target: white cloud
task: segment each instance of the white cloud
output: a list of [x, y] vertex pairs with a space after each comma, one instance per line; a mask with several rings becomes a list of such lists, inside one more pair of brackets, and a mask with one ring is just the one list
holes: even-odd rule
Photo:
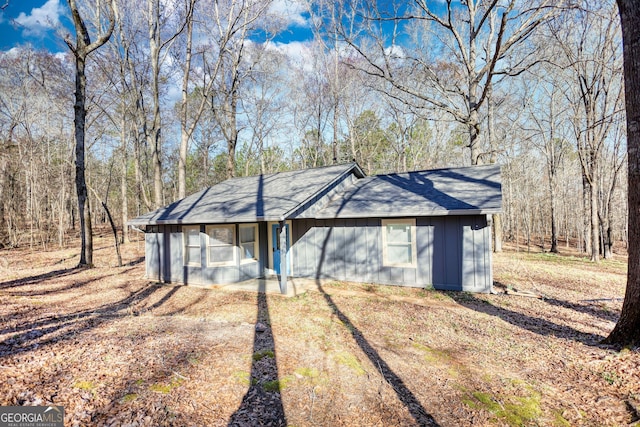
[[41, 7], [32, 9], [28, 15], [23, 12], [22, 11], [16, 19], [15, 17], [15, 22], [23, 28], [23, 34], [26, 36], [41, 36], [47, 31], [54, 28], [60, 24], [59, 16], [64, 13], [64, 11], [58, 0], [49, 0]]
[[274, 43], [270, 42], [267, 44], [267, 48], [279, 52], [287, 57], [291, 62], [291, 64], [300, 68], [308, 68], [313, 66], [311, 46], [309, 41], [294, 41], [287, 43], [282, 43], [278, 42]]
[[300, 1], [294, 0], [274, 0], [269, 7], [269, 13], [272, 15], [278, 16], [286, 22], [286, 27], [300, 27], [304, 28], [309, 27], [309, 23], [308, 18], [304, 16], [307, 11], [305, 4]]
[[385, 49], [385, 54], [396, 58], [405, 58], [406, 56], [405, 50], [400, 46], [395, 44]]
[[0, 52], [1, 55], [8, 58], [18, 58], [24, 54], [24, 53], [20, 47], [12, 47], [12, 48], [6, 51], [2, 52]]
[[65, 52], [56, 52], [55, 54], [54, 52], [54, 57], [62, 62], [67, 62], [65, 61], [69, 60], [69, 53]]

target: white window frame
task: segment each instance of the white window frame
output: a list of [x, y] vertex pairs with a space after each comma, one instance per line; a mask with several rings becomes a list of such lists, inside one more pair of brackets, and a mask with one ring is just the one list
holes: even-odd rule
[[[218, 224], [214, 225], [206, 225], [207, 245], [206, 251], [207, 253], [207, 266], [211, 267], [230, 266], [235, 266], [237, 262], [237, 254], [236, 243], [237, 239], [236, 234], [236, 228], [235, 224]], [[216, 262], [212, 261], [210, 255], [210, 248], [218, 246], [223, 247], [228, 245], [218, 245], [212, 244], [210, 236], [210, 230], [215, 228], [223, 228], [230, 229], [232, 234], [232, 242], [231, 244], [233, 256], [232, 260], [228, 261]]]
[[[259, 231], [257, 223], [252, 223], [248, 224], [238, 224], [238, 246], [240, 254], [240, 263], [247, 263], [259, 261], [260, 256], [259, 249]], [[254, 252], [255, 256], [252, 258], [245, 258], [244, 256], [243, 243], [241, 239], [242, 233], [243, 228], [254, 228]]]
[[[199, 225], [195, 226], [182, 226], [183, 240], [184, 246], [183, 244], [184, 251], [183, 262], [185, 266], [201, 266], [201, 262], [202, 257], [201, 250], [200, 227]], [[194, 248], [197, 246], [193, 245], [189, 246], [188, 241], [188, 230], [196, 230], [198, 233], [198, 243], [197, 247], [200, 255], [197, 262], [188, 260], [188, 250], [190, 247]]]
[[[392, 267], [416, 268], [417, 264], [416, 224], [416, 219], [387, 219], [381, 221], [382, 242], [383, 262], [383, 266]], [[388, 249], [389, 245], [410, 245], [412, 258], [411, 263], [393, 263], [388, 260]], [[411, 240], [409, 243], [401, 242], [388, 242], [387, 231], [387, 225], [410, 225], [410, 236]]]

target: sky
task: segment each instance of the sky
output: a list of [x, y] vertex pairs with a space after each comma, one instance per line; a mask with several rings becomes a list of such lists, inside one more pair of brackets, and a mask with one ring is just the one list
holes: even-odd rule
[[[72, 32], [72, 27], [68, 15], [68, 7], [65, 0], [0, 0], [0, 26], [0, 51], [6, 51], [19, 45], [30, 44], [37, 49], [45, 49], [52, 52], [66, 51], [67, 48], [60, 36], [60, 32]], [[304, 13], [301, 7], [295, 4], [295, 0], [276, 0], [272, 8], [288, 16], [289, 28], [275, 40], [283, 44], [304, 42], [311, 39], [313, 35], [309, 27]]]
[[70, 23], [66, 17], [68, 9], [65, 0], [0, 0], [0, 6], [5, 7], [0, 12], [0, 51], [5, 51], [17, 46], [29, 43], [35, 48], [48, 50], [52, 52], [59, 52], [67, 49], [61, 38], [56, 32], [56, 28], [60, 29]]

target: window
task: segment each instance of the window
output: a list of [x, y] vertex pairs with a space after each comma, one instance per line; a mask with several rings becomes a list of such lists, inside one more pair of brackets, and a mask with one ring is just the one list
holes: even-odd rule
[[258, 230], [257, 224], [244, 224], [239, 226], [239, 236], [240, 256], [241, 262], [245, 262], [257, 260], [259, 259]]
[[393, 220], [382, 220], [383, 261], [383, 266], [406, 267], [416, 268], [416, 256], [415, 219], [395, 219]]
[[235, 265], [236, 261], [235, 240], [235, 225], [217, 225], [215, 226], [207, 226], [206, 230], [208, 237], [208, 248], [207, 246], [208, 265], [220, 266], [227, 265]]
[[201, 263], [200, 229], [200, 226], [183, 226], [182, 228], [185, 247], [184, 256], [184, 261], [185, 265], [199, 266]]

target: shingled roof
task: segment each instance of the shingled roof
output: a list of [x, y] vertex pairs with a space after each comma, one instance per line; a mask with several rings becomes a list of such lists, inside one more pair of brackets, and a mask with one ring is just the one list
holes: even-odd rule
[[320, 219], [339, 218], [430, 216], [490, 214], [501, 212], [501, 188], [500, 167], [496, 165], [432, 170], [366, 177], [356, 163], [247, 177], [232, 178], [159, 209], [129, 221], [129, 225], [182, 224], [278, 221], [289, 218], [316, 218]]
[[499, 213], [501, 209], [501, 184], [500, 167], [496, 165], [453, 168], [373, 176], [359, 179], [314, 216], [319, 219], [340, 218], [425, 216], [467, 215]]
[[218, 223], [268, 221], [280, 221], [324, 191], [351, 174], [361, 177], [365, 175], [355, 163], [246, 177], [232, 178], [177, 201], [167, 206], [130, 220], [127, 224], [134, 225]]

